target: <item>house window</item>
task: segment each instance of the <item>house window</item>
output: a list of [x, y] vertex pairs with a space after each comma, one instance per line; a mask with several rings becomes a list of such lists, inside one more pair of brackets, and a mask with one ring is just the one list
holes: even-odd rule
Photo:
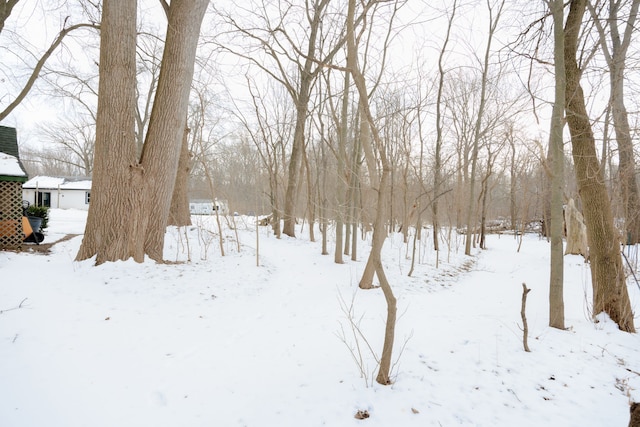
[[90, 202], [90, 192], [87, 191], [85, 194], [85, 204], [89, 204]]
[[49, 192], [37, 192], [37, 196], [36, 205], [39, 206], [51, 207], [51, 193]]

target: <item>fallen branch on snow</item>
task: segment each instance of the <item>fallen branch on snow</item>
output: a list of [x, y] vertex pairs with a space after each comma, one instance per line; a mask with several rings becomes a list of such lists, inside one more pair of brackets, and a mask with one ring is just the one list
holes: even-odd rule
[[18, 306], [2, 310], [0, 310], [0, 314], [2, 314], [5, 312], [18, 309], [23, 308], [23, 306], [24, 302], [29, 298], [25, 297], [20, 303]]

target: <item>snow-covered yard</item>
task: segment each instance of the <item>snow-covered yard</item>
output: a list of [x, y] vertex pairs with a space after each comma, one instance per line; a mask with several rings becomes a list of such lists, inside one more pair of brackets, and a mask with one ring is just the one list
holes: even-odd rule
[[[520, 252], [513, 236], [489, 236], [487, 250], [465, 258], [460, 242], [452, 242], [452, 251], [441, 251], [439, 268], [435, 269], [435, 255], [425, 237], [413, 277], [408, 277], [411, 251], [399, 235], [389, 236], [384, 249], [385, 266], [399, 303], [393, 386], [375, 384], [375, 357], [381, 352], [386, 306], [380, 289], [362, 291], [356, 287], [366, 260], [368, 241], [361, 241], [359, 261], [336, 265], [332, 256], [320, 256], [320, 242], [309, 242], [305, 228], [294, 238], [275, 239], [266, 227], [259, 227], [259, 267], [256, 258], [256, 234], [253, 218], [237, 217], [241, 252], [237, 251], [234, 230], [224, 231], [226, 255], [222, 258], [211, 218], [198, 216], [193, 227], [167, 231], [165, 257], [176, 264], [120, 262], [94, 266], [91, 261], [74, 262], [82, 236], [53, 245], [50, 254], [0, 252], [0, 427], [281, 426], [627, 426], [630, 399], [640, 400], [640, 341], [637, 335], [624, 333], [603, 316], [598, 323], [591, 322], [589, 268], [580, 256], [565, 256], [565, 295], [567, 332], [548, 328], [549, 243], [533, 235], [525, 236]], [[86, 211], [53, 210], [45, 243], [83, 232]], [[530, 353], [523, 351], [520, 312], [523, 281], [531, 290], [527, 303]], [[635, 312], [640, 304], [638, 285], [631, 279], [628, 287]], [[351, 322], [358, 324], [365, 338], [354, 339]], [[353, 417], [359, 411], [367, 411], [370, 417], [361, 421]]]

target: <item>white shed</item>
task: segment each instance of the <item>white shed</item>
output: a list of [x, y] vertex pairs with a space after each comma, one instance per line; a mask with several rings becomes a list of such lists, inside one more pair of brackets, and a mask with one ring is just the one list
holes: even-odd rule
[[217, 210], [220, 215], [228, 215], [228, 209], [226, 200], [215, 200], [215, 201], [204, 199], [198, 199], [189, 201], [189, 207], [191, 215], [214, 215]]
[[75, 209], [88, 210], [90, 199], [91, 187], [92, 181], [88, 178], [80, 177], [72, 178], [40, 176], [36, 176], [23, 184], [23, 199], [27, 201], [33, 205], [64, 209]]

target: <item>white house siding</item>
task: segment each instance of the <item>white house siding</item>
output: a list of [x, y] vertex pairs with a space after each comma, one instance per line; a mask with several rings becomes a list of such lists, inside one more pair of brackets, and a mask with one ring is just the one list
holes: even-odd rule
[[31, 179], [23, 185], [23, 199], [27, 201], [31, 204], [38, 204], [37, 193], [49, 193], [50, 197], [50, 208], [89, 210], [89, 196], [91, 189], [91, 180], [70, 180], [65, 178], [53, 177], [45, 177], [39, 176]]

